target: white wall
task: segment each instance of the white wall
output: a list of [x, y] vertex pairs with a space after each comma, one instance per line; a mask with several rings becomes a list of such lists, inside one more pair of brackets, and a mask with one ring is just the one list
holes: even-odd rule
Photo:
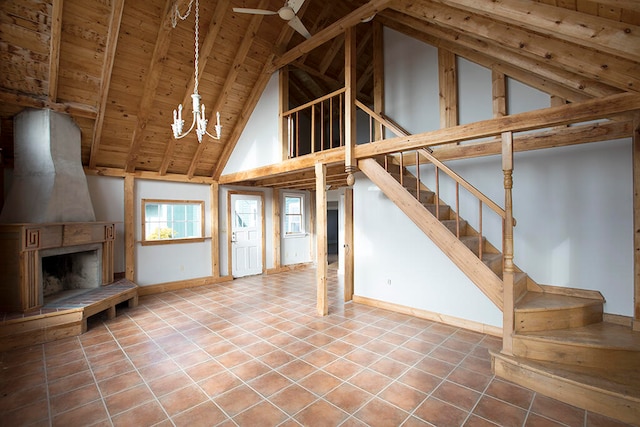
[[111, 221], [116, 223], [116, 237], [114, 251], [114, 272], [121, 273], [125, 271], [124, 227], [124, 182], [123, 178], [105, 177], [87, 175], [87, 182], [91, 198], [97, 221]]
[[[630, 144], [628, 140], [598, 143], [515, 154], [514, 177], [515, 263], [540, 283], [600, 290], [606, 298], [605, 312], [633, 316], [633, 278], [632, 177]], [[365, 177], [360, 174], [354, 188], [355, 230], [355, 294], [446, 314], [500, 327], [502, 315], [439, 250]], [[437, 71], [424, 72], [437, 66], [435, 49], [385, 28], [385, 69], [387, 114], [415, 132], [425, 115], [425, 111], [437, 118]], [[466, 123], [491, 118], [491, 86], [490, 71], [464, 60], [459, 60], [460, 121]], [[504, 194], [500, 157], [494, 156], [446, 163], [499, 204], [503, 206]], [[548, 107], [548, 95], [508, 78], [508, 112], [514, 113]], [[500, 247], [501, 223], [484, 210], [484, 230], [496, 246]], [[463, 191], [461, 198], [461, 215], [475, 225], [477, 221], [477, 201], [470, 201]], [[433, 177], [425, 166], [420, 174], [427, 185], [433, 185]], [[442, 192], [451, 185], [442, 179]]]
[[[140, 286], [207, 277], [212, 276], [211, 247], [210, 185], [157, 181], [135, 180], [134, 201], [136, 232], [135, 237], [135, 282]], [[141, 232], [141, 203], [141, 199], [185, 200], [205, 201], [205, 241], [201, 242], [143, 246], [139, 243], [142, 237]]]
[[223, 171], [222, 175], [252, 169], [258, 167], [277, 163], [282, 160], [282, 150], [278, 140], [279, 93], [278, 72], [275, 72], [270, 79], [241, 136]]

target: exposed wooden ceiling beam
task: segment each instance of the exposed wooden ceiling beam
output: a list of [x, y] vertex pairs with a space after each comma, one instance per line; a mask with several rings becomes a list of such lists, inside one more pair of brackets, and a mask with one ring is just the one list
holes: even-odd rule
[[43, 99], [39, 97], [28, 95], [15, 93], [0, 89], [0, 103], [4, 103], [8, 105], [16, 105], [26, 108], [49, 109], [55, 111], [69, 114], [72, 116], [93, 119], [97, 118], [97, 108], [93, 106], [71, 102], [59, 103], [55, 103], [51, 102], [47, 99]]
[[50, 42], [49, 61], [48, 92], [49, 101], [53, 103], [57, 102], [58, 77], [59, 69], [60, 50], [62, 26], [63, 0], [53, 0], [52, 9]]
[[[229, 5], [229, 0], [221, 0], [217, 2], [216, 7], [204, 40], [200, 49], [200, 71], [204, 70], [209, 59], [220, 30], [221, 29], [222, 21]], [[166, 138], [165, 151], [159, 172], [162, 175], [166, 174], [172, 158], [177, 141], [171, 134]], [[192, 100], [191, 96], [193, 92], [195, 84], [195, 76], [191, 76], [186, 88], [182, 103], [183, 106], [191, 104]]]
[[385, 9], [392, 0], [370, 0], [368, 3], [355, 10], [319, 32], [310, 39], [303, 42], [294, 48], [290, 50], [273, 62], [271, 72], [272, 72], [290, 63], [319, 46], [332, 39], [338, 35], [343, 33], [345, 29], [356, 25], [364, 19], [369, 17]]
[[[252, 89], [236, 122], [233, 132], [227, 140], [212, 173], [213, 179], [218, 181], [241, 135], [244, 128], [260, 98], [273, 73], [271, 64], [276, 54], [271, 54], [265, 62], [262, 71]], [[284, 24], [276, 41], [275, 46], [279, 46], [288, 44], [295, 31], [289, 26]]]
[[112, 4], [111, 12], [109, 20], [108, 33], [103, 62], [101, 80], [98, 98], [98, 112], [94, 125], [90, 151], [89, 168], [95, 168], [97, 161], [97, 156], [100, 146], [106, 108], [114, 61], [118, 39], [124, 6], [124, 0], [114, 0]]
[[594, 49], [640, 62], [640, 27], [621, 22], [611, 21], [607, 23], [606, 27], [602, 25], [603, 18], [528, 0], [435, 0], [435, 1], [476, 12], [484, 16], [511, 24], [517, 21], [519, 26], [555, 38], [590, 47]]
[[601, 81], [624, 90], [640, 90], [640, 64], [621, 57], [610, 55], [577, 45], [540, 35], [536, 33], [478, 15], [429, 0], [399, 0], [394, 4], [394, 8], [401, 6], [405, 13], [430, 23], [435, 23], [445, 28], [450, 28], [480, 39], [482, 43], [502, 49], [506, 49], [516, 55], [528, 57], [544, 63], [557, 66], [589, 78]]
[[137, 121], [132, 135], [129, 153], [126, 161], [125, 168], [126, 172], [133, 172], [135, 168], [141, 146], [144, 140], [143, 136], [155, 97], [157, 88], [164, 66], [164, 59], [169, 49], [172, 30], [172, 26], [171, 19], [174, 13], [175, 0], [165, 0], [165, 4], [151, 62], [145, 80], [143, 94], [136, 113]]
[[[510, 51], [497, 44], [492, 44], [452, 29], [446, 28], [388, 9], [377, 18], [385, 25], [403, 32], [432, 45], [445, 48], [467, 59], [494, 70], [499, 71], [545, 92], [560, 95], [570, 100], [575, 101], [585, 100], [593, 97], [606, 96], [621, 92], [621, 90], [556, 67], [519, 54], [515, 55]], [[535, 74], [531, 73], [532, 68], [536, 70]]]

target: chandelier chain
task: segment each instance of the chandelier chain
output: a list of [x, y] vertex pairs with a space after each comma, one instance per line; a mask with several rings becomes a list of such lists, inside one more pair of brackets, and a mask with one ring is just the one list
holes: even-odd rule
[[198, 94], [199, 67], [199, 0], [195, 0], [196, 4], [195, 19], [195, 61], [194, 66], [195, 70], [194, 72], [195, 76], [194, 85], [194, 93]]
[[177, 24], [177, 18], [180, 18], [181, 20], [185, 20], [190, 14], [192, 6], [194, 0], [191, 0], [188, 7], [187, 11], [185, 12], [184, 16], [180, 14], [180, 12], [178, 8], [178, 1], [176, 1], [175, 8], [175, 13], [171, 16], [172, 27], [175, 28]]

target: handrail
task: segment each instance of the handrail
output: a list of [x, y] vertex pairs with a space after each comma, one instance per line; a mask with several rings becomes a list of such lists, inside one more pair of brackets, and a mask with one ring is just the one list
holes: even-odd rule
[[426, 150], [424, 149], [418, 149], [417, 151], [424, 157], [456, 181], [482, 202], [493, 210], [504, 219], [506, 216], [506, 211], [469, 183]]
[[284, 116], [290, 115], [294, 113], [315, 105], [328, 99], [345, 92], [346, 88], [343, 87], [335, 91], [317, 99], [308, 102], [304, 104], [282, 113], [283, 117]]
[[376, 120], [385, 127], [392, 131], [396, 136], [408, 136], [410, 132], [408, 132], [398, 125], [392, 122], [383, 116], [376, 113], [360, 101], [356, 99], [355, 104], [370, 116]]

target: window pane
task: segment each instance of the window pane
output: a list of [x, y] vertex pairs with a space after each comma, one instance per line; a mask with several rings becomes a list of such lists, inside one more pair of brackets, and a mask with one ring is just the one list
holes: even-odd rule
[[204, 237], [202, 233], [202, 210], [204, 206], [204, 202], [180, 202], [144, 201], [143, 199], [144, 207], [143, 211], [144, 217], [144, 241], [151, 241], [192, 238], [200, 238]]
[[302, 196], [295, 196], [285, 195], [284, 220], [284, 233], [289, 234], [304, 233], [303, 224], [303, 219], [302, 210], [304, 201]]

